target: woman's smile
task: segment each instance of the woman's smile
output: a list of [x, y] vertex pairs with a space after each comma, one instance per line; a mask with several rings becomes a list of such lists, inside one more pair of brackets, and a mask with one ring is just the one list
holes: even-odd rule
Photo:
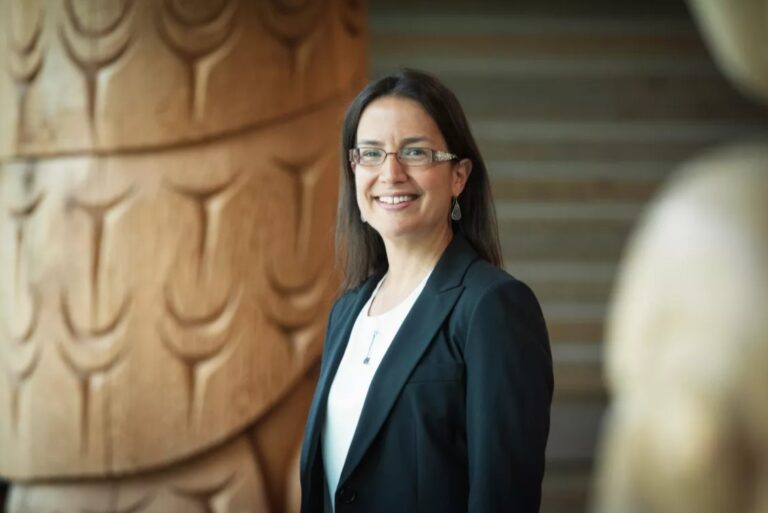
[[397, 211], [405, 209], [414, 204], [418, 199], [418, 195], [406, 194], [400, 194], [398, 195], [387, 195], [373, 196], [374, 199], [379, 206], [384, 209], [390, 211]]

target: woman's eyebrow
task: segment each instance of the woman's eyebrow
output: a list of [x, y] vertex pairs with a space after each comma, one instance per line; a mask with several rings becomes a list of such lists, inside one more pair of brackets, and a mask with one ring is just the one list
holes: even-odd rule
[[430, 138], [425, 136], [420, 136], [416, 137], [411, 137], [405, 138], [400, 141], [400, 145], [402, 146], [406, 146], [411, 144], [423, 142], [432, 142]]
[[380, 141], [372, 140], [361, 140], [357, 141], [357, 146], [385, 146], [383, 145], [385, 144]]
[[[431, 143], [432, 141], [429, 137], [423, 136], [416, 136], [412, 137], [408, 137], [403, 139], [399, 142], [400, 147], [406, 146], [411, 144], [424, 142]], [[386, 145], [382, 142], [377, 140], [370, 140], [366, 139], [357, 141], [357, 146], [371, 146], [382, 147]]]

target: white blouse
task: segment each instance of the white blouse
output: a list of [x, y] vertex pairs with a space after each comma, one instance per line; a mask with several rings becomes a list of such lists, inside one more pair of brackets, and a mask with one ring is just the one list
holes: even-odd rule
[[401, 303], [385, 313], [374, 316], [368, 315], [371, 304], [384, 280], [379, 281], [373, 293], [360, 312], [356, 320], [343, 356], [329, 391], [325, 420], [322, 436], [322, 452], [325, 474], [329, 495], [335, 511], [335, 493], [351, 442], [359, 420], [366, 396], [375, 373], [401, 325], [427, 282], [431, 271]]

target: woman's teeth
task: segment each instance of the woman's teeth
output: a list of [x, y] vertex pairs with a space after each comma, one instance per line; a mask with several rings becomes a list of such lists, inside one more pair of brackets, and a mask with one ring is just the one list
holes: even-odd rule
[[379, 196], [378, 201], [385, 203], [392, 204], [396, 204], [414, 199], [416, 196], [406, 195], [401, 195], [399, 196]]

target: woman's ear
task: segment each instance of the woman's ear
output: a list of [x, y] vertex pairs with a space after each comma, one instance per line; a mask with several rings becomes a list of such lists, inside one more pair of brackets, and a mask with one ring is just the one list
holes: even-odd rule
[[466, 158], [459, 161], [453, 168], [453, 182], [452, 191], [454, 197], [458, 197], [464, 189], [469, 176], [472, 170], [472, 161]]

